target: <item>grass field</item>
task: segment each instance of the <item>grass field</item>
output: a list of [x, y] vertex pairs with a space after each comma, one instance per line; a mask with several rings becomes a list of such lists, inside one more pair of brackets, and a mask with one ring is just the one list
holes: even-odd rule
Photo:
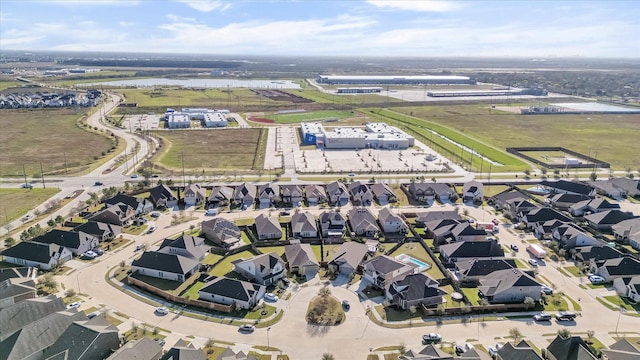
[[0, 189], [0, 205], [2, 209], [0, 213], [0, 225], [6, 224], [25, 215], [33, 208], [38, 205], [39, 205], [60, 191], [58, 188], [51, 188], [43, 189], [35, 188], [31, 190], [25, 189], [15, 189]]
[[297, 123], [305, 121], [320, 121], [328, 119], [339, 119], [353, 117], [357, 115], [349, 111], [340, 111], [328, 110], [326, 111], [318, 111], [297, 113], [287, 114], [272, 114], [267, 116], [275, 121], [276, 123], [283, 124]]
[[[487, 105], [447, 105], [449, 106], [405, 107], [395, 110], [422, 119], [422, 121], [444, 125], [448, 127], [501, 150], [513, 146], [561, 146], [583, 154], [597, 154], [597, 159], [611, 163], [613, 167], [619, 169], [629, 166], [634, 170], [640, 163], [636, 154], [640, 153], [640, 144], [636, 139], [640, 138], [639, 115], [570, 115], [528, 116], [492, 110]], [[495, 166], [494, 171], [499, 171]]]
[[159, 165], [172, 170], [182, 169], [182, 155], [184, 155], [184, 168], [192, 170], [228, 170], [232, 169], [249, 170], [255, 169], [254, 160], [258, 154], [264, 153], [264, 149], [259, 148], [261, 133], [264, 129], [239, 128], [235, 129], [221, 129], [209, 131], [188, 131], [156, 132], [155, 134], [164, 139], [164, 151], [157, 157], [156, 161]]
[[2, 110], [0, 121], [0, 176], [23, 176], [23, 166], [28, 178], [40, 174], [40, 162], [45, 174], [58, 171], [65, 171], [65, 160], [70, 173], [84, 171], [88, 165], [109, 151], [114, 145], [114, 140], [105, 135], [82, 129], [77, 123], [78, 118], [84, 114], [73, 109], [40, 109], [36, 110]]

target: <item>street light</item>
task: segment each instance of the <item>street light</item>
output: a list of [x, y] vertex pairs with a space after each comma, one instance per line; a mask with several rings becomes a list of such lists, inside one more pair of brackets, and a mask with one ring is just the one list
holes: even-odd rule
[[620, 320], [621, 314], [626, 312], [626, 309], [624, 307], [620, 306], [618, 310], [619, 310], [618, 318], [617, 320], [615, 334], [616, 332], [616, 336], [618, 336], [618, 328]]
[[269, 352], [270, 348], [269, 337], [269, 332], [271, 329], [271, 327], [268, 327], [267, 330], [267, 349]]

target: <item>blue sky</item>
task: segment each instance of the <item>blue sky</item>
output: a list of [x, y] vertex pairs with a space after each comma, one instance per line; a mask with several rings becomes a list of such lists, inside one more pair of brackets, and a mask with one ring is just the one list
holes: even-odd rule
[[44, 0], [40, 1], [0, 0], [0, 49], [35, 50], [110, 51], [171, 53], [200, 53], [242, 55], [409, 56], [482, 56], [533, 57], [566, 56], [640, 58], [640, 0], [600, 1], [575, 0], [567, 1], [499, 1], [381, 0], [269, 1], [165, 0]]

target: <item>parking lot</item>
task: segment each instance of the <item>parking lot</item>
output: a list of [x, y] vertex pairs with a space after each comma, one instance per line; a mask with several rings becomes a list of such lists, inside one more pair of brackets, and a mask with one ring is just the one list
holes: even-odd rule
[[159, 115], [153, 115], [146, 114], [142, 115], [126, 115], [123, 121], [122, 125], [126, 130], [130, 129], [133, 131], [151, 130], [155, 130], [159, 128], [159, 124], [161, 116]]

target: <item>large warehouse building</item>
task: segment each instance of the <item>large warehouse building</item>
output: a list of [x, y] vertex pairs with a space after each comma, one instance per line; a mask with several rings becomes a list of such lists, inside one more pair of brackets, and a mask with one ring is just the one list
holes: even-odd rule
[[356, 84], [399, 85], [411, 85], [448, 84], [476, 84], [475, 80], [465, 76], [444, 76], [434, 75], [412, 76], [357, 76], [335, 75], [319, 75], [317, 82], [321, 84]]
[[328, 132], [320, 123], [314, 122], [302, 123], [300, 129], [304, 144], [309, 145], [315, 145], [329, 149], [390, 149], [394, 150], [405, 149], [414, 145], [415, 139], [411, 136], [396, 128], [383, 123], [366, 123], [364, 128], [354, 127], [337, 127]]
[[221, 110], [202, 108], [184, 108], [180, 111], [176, 111], [173, 109], [168, 108], [165, 113], [165, 120], [166, 118], [168, 128], [190, 128], [191, 124], [191, 120], [200, 120], [202, 126], [207, 128], [218, 127], [226, 127], [229, 123], [224, 115], [229, 114], [229, 110]]

